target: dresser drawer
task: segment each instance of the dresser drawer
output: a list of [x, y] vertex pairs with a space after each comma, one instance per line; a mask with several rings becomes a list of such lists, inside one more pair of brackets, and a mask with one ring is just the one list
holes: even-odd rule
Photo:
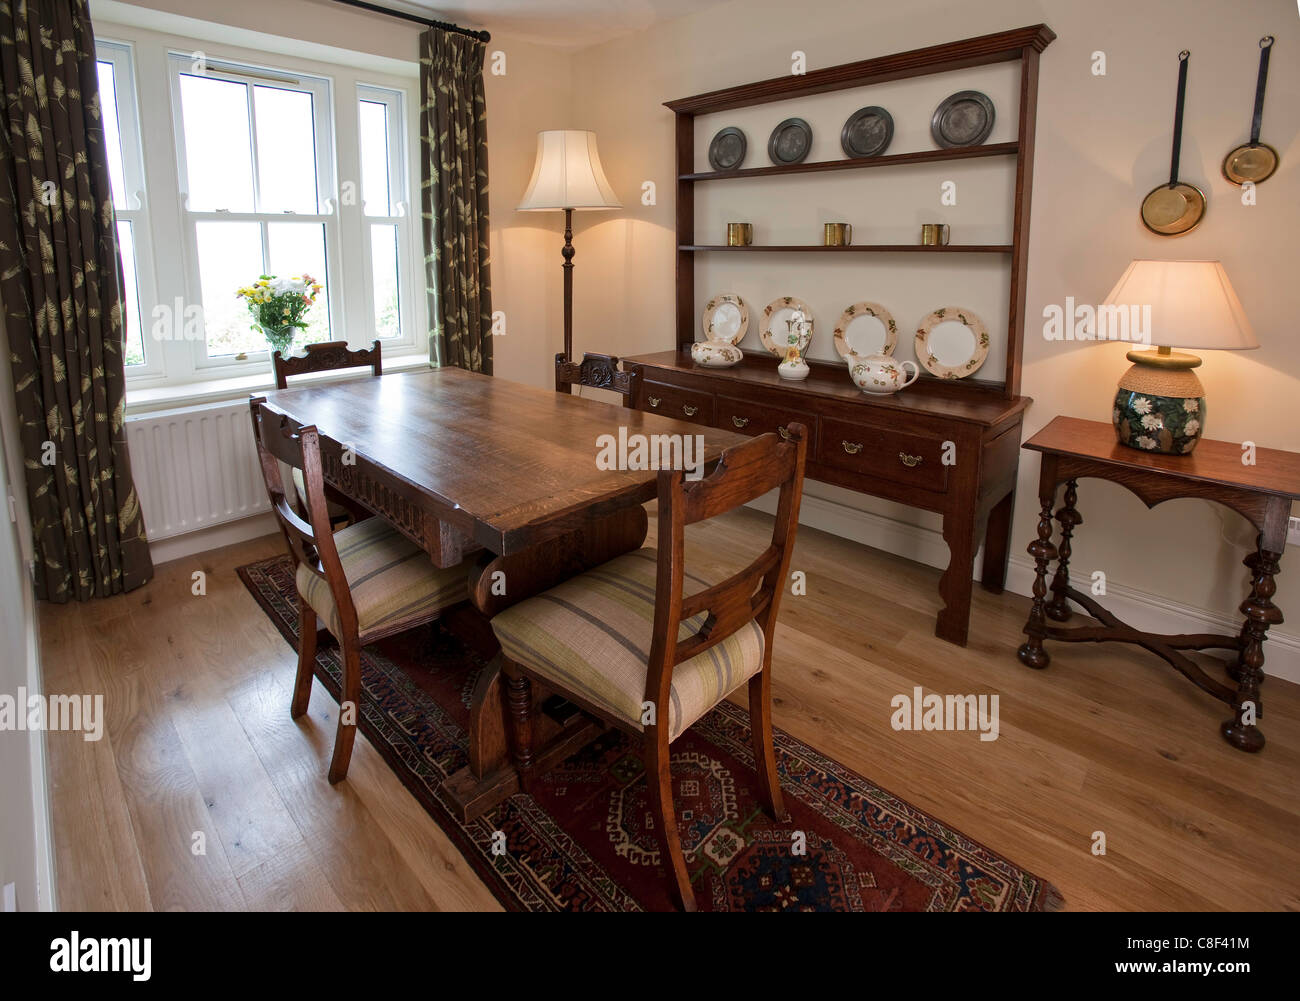
[[943, 438], [898, 431], [877, 426], [823, 419], [819, 458], [824, 464], [933, 491], [945, 491], [949, 468], [943, 464]]
[[755, 436], [771, 432], [783, 435], [785, 427], [792, 422], [799, 422], [808, 429], [808, 455], [815, 455], [815, 436], [817, 416], [792, 409], [756, 404], [750, 401], [719, 395], [716, 402], [716, 425], [726, 430]]
[[706, 425], [714, 425], [714, 398], [711, 392], [687, 389], [665, 383], [644, 380], [640, 389], [640, 409], [668, 417]]

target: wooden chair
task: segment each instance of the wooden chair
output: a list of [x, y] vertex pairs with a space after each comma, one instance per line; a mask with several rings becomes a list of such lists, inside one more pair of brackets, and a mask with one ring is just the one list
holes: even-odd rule
[[304, 374], [364, 367], [371, 367], [374, 376], [382, 375], [381, 342], [377, 338], [369, 349], [349, 350], [346, 341], [323, 342], [306, 345], [304, 355], [284, 357], [278, 350], [273, 353], [272, 358], [277, 389], [286, 389], [288, 377]]
[[[377, 338], [369, 349], [348, 350], [346, 341], [324, 342], [306, 345], [304, 355], [284, 357], [280, 351], [275, 351], [272, 356], [276, 389], [287, 389], [289, 376], [353, 368], [370, 367], [375, 377], [382, 375], [382, 358], [381, 343]], [[331, 523], [338, 526], [365, 519], [369, 514], [327, 487]], [[306, 514], [303, 498], [302, 472], [294, 468], [292, 476], [295, 493], [290, 499], [301, 518]]]
[[[374, 517], [332, 533], [325, 496], [318, 432], [315, 426], [300, 427], [262, 397], [251, 400], [252, 420], [260, 463], [272, 506], [295, 563], [300, 609], [299, 657], [290, 714], [297, 719], [308, 709], [317, 645], [318, 618], [336, 638], [343, 653], [343, 675], [338, 728], [328, 778], [332, 784], [346, 777], [359, 718], [361, 694], [360, 651], [368, 644], [432, 621], [445, 609], [467, 599], [467, 569], [463, 566], [440, 570], [425, 553], [382, 518]], [[281, 463], [302, 471], [307, 519], [302, 518], [287, 498], [281, 474]]]
[[623, 396], [625, 405], [630, 405], [633, 391], [633, 374], [619, 370], [619, 360], [616, 356], [587, 352], [581, 362], [570, 362], [564, 352], [555, 356], [555, 388], [558, 393], [570, 395], [572, 385], [587, 386], [613, 391]]
[[[669, 768], [669, 743], [741, 684], [748, 682], [753, 748], [764, 805], [777, 820], [787, 819], [776, 769], [770, 702], [773, 633], [796, 531], [806, 456], [806, 428], [791, 422], [785, 442], [770, 433], [725, 451], [713, 473], [697, 482], [686, 481], [681, 470], [662, 470], [658, 483], [658, 545], [621, 556], [497, 614], [491, 623], [502, 649], [512, 753], [525, 791], [533, 785], [531, 678], [595, 716], [641, 738], [653, 817], [666, 864], [673, 874], [672, 894], [679, 907], [693, 911], [695, 902], [677, 828]], [[745, 569], [717, 583], [687, 573], [683, 564], [684, 526], [727, 512], [779, 486], [780, 496], [770, 546]], [[695, 593], [683, 596], [687, 580]]]

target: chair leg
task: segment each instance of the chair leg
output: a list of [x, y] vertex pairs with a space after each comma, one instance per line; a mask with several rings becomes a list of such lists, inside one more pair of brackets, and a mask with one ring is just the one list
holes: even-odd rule
[[525, 792], [531, 792], [534, 777], [533, 772], [532, 696], [530, 680], [517, 665], [502, 654], [502, 674], [505, 679], [507, 722], [510, 747], [521, 785]]
[[318, 622], [316, 612], [306, 601], [299, 597], [300, 613], [298, 655], [298, 663], [291, 705], [291, 717], [297, 719], [307, 711], [312, 687], [314, 663], [316, 657]]
[[[360, 644], [355, 636], [341, 642], [343, 657], [343, 675], [336, 740], [328, 776], [330, 783], [337, 783], [346, 777], [348, 771], [357, 729], [359, 724], [361, 693], [360, 660]], [[352, 708], [350, 713], [345, 709], [350, 702]], [[350, 715], [351, 722], [346, 721]]]
[[770, 665], [749, 679], [749, 698], [752, 741], [760, 794], [765, 809], [775, 820], [783, 822], [790, 818], [784, 805], [775, 757], [774, 742], [771, 712]]
[[669, 746], [665, 735], [661, 740], [656, 727], [646, 732], [645, 767], [649, 798], [660, 843], [662, 861], [669, 869], [673, 878], [670, 887], [671, 896], [678, 907], [687, 912], [696, 911], [696, 902], [682, 850], [673, 800], [669, 758]]

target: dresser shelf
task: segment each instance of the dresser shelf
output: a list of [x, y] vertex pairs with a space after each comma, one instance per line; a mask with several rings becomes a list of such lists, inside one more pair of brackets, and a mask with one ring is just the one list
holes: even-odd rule
[[677, 247], [680, 252], [766, 252], [789, 253], [808, 252], [839, 253], [912, 253], [947, 254], [955, 253], [1010, 254], [1014, 251], [1014, 245], [932, 245], [910, 244], [829, 246], [813, 244], [814, 245], [684, 245]]
[[985, 145], [921, 151], [862, 158], [775, 165], [762, 167], [680, 174], [678, 179], [684, 181], [714, 181], [809, 173], [932, 163], [1019, 154], [1020, 142], [1013, 141]]

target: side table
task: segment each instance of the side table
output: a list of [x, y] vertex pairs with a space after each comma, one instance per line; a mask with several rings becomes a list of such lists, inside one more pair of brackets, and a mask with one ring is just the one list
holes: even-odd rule
[[[1266, 741], [1255, 720], [1262, 718], [1263, 646], [1269, 627], [1283, 622], [1282, 612], [1273, 604], [1280, 558], [1285, 546], [1292, 501], [1300, 497], [1300, 454], [1202, 438], [1191, 455], [1173, 456], [1144, 453], [1119, 443], [1110, 424], [1058, 416], [1022, 446], [1041, 453], [1039, 492], [1041, 507], [1036, 539], [1027, 547], [1036, 564], [1032, 606], [1024, 631], [1028, 637], [1017, 651], [1021, 663], [1040, 670], [1051, 662], [1043, 640], [1071, 642], [1123, 642], [1138, 645], [1161, 657], [1199, 688], [1235, 709], [1233, 717], [1221, 724], [1220, 731], [1229, 744], [1243, 751], [1259, 751]], [[1250, 593], [1238, 608], [1245, 618], [1239, 634], [1152, 634], [1123, 623], [1091, 597], [1070, 585], [1069, 564], [1073, 531], [1084, 522], [1077, 508], [1077, 480], [1091, 476], [1120, 484], [1136, 494], [1149, 508], [1173, 498], [1196, 497], [1218, 502], [1244, 515], [1258, 530], [1256, 550], [1242, 561], [1251, 573]], [[1223, 664], [1235, 687], [1212, 677], [1181, 651], [1230, 650], [1233, 656]], [[1081, 607], [1100, 624], [1058, 627], [1072, 617], [1071, 601]], [[1052, 516], [1060, 483], [1065, 482], [1064, 505]], [[1052, 543], [1053, 516], [1060, 526], [1060, 545]], [[1053, 560], [1058, 563], [1049, 588], [1048, 573]]]

